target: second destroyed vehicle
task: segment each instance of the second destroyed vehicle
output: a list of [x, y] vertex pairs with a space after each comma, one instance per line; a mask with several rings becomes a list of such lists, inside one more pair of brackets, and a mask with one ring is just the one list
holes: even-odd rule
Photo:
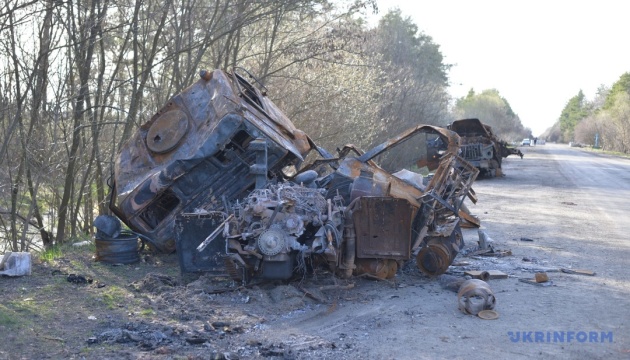
[[480, 170], [480, 176], [493, 177], [498, 176], [502, 176], [502, 159], [510, 155], [517, 155], [523, 158], [523, 153], [519, 150], [508, 146], [507, 142], [501, 140], [494, 135], [490, 126], [482, 123], [479, 119], [474, 118], [470, 119], [464, 119], [455, 121], [447, 127], [457, 133], [461, 138], [461, 156]]
[[[305, 134], [296, 128], [268, 98], [263, 87], [247, 80], [245, 70], [227, 71], [202, 72], [199, 82], [174, 97], [123, 148], [117, 160], [111, 207], [115, 214], [133, 230], [143, 234], [158, 248], [166, 252], [178, 249], [181, 271], [227, 272], [235, 280], [246, 282], [253, 278], [282, 279], [323, 267], [343, 277], [364, 274], [390, 279], [404, 262], [414, 259], [419, 269], [430, 276], [444, 273], [463, 246], [459, 210], [466, 196], [476, 203], [471, 187], [479, 171], [459, 155], [459, 137], [454, 131], [427, 125], [418, 125], [365, 152], [348, 144], [334, 156], [319, 147]], [[408, 169], [424, 170], [426, 177]]]

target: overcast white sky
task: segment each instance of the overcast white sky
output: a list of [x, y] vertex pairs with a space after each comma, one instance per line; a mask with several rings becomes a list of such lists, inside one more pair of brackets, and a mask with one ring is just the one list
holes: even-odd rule
[[455, 97], [464, 96], [471, 87], [477, 92], [493, 88], [498, 90], [519, 116], [524, 126], [530, 127], [535, 135], [539, 135], [556, 121], [568, 100], [582, 90], [589, 100], [594, 98], [597, 88], [602, 84], [610, 86], [625, 72], [630, 72], [630, 1], [622, 0], [445, 0], [378, 0], [379, 17], [390, 8], [399, 7], [403, 15], [411, 17], [421, 31], [430, 36], [440, 47], [446, 63], [454, 65], [450, 72], [451, 94]]

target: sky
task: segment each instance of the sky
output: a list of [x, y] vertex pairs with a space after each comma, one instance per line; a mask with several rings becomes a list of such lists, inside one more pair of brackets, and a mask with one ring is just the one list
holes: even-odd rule
[[433, 38], [433, 42], [439, 45], [446, 64], [454, 65], [449, 72], [450, 94], [456, 98], [465, 96], [471, 88], [477, 93], [487, 89], [496, 89], [506, 99], [525, 127], [532, 129], [533, 135], [538, 136], [555, 123], [567, 102], [581, 90], [588, 100], [593, 100], [600, 85], [612, 86], [624, 72], [630, 72], [630, 1], [619, 0], [434, 0], [377, 0], [379, 13], [369, 21], [374, 23], [391, 8], [400, 7], [403, 17], [410, 17], [423, 33]]

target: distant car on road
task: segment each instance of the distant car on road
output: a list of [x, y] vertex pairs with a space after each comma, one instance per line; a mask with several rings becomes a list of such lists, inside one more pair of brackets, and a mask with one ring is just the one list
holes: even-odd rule
[[521, 143], [522, 146], [531, 146], [531, 140], [527, 138], [525, 139], [523, 139]]

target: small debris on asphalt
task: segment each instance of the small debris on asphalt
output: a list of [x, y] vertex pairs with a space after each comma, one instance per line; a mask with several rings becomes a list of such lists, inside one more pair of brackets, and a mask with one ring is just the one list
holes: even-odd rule
[[472, 276], [470, 277], [483, 280], [502, 279], [507, 279], [508, 275], [505, 273], [501, 271], [497, 270], [487, 270], [483, 271], [475, 270], [471, 270], [469, 271], [465, 271], [464, 274], [467, 275]]
[[548, 275], [544, 272], [539, 272], [535, 273], [535, 281], [538, 283], [542, 283], [550, 281]]
[[497, 312], [493, 310], [482, 310], [476, 315], [480, 318], [486, 320], [494, 320], [498, 318], [499, 316], [498, 312]]
[[589, 276], [593, 276], [596, 274], [595, 272], [591, 270], [579, 269], [567, 269], [563, 268], [562, 267], [561, 272], [569, 274], [585, 275]]
[[535, 279], [530, 279], [520, 278], [519, 281], [522, 282], [533, 285], [541, 286], [546, 287], [551, 286], [555, 286], [552, 280], [548, 280], [550, 281], [539, 283], [538, 281], [537, 283]]

